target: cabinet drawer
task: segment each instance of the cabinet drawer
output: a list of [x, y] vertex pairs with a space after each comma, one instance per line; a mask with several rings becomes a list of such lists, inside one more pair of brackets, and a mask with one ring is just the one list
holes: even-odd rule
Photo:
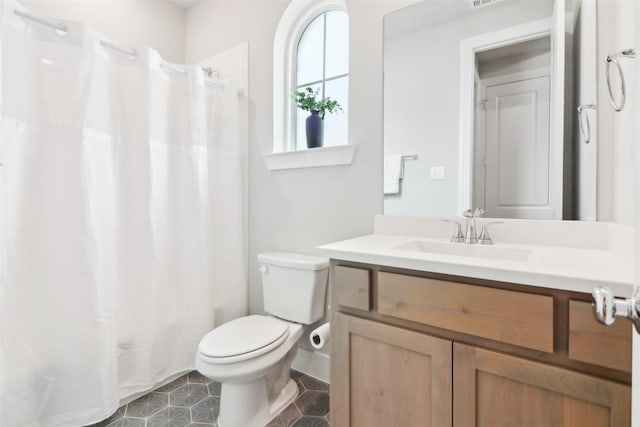
[[337, 266], [334, 269], [334, 276], [333, 297], [334, 305], [338, 305], [366, 311], [370, 310], [370, 270], [349, 267]]
[[553, 301], [552, 297], [458, 283], [391, 273], [380, 272], [378, 278], [378, 313], [446, 329], [545, 352], [554, 353], [553, 333]]
[[630, 322], [619, 321], [610, 326], [602, 325], [595, 320], [592, 309], [591, 303], [571, 300], [569, 308], [569, 358], [575, 360], [602, 366], [627, 372], [631, 372], [632, 358], [632, 327]]

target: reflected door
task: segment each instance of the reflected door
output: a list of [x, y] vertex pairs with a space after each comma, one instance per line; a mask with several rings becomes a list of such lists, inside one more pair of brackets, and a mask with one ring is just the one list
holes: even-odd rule
[[546, 219], [552, 219], [560, 217], [562, 212], [556, 212], [551, 204], [554, 183], [550, 175], [550, 79], [547, 75], [539, 77], [493, 85], [486, 87], [485, 164], [485, 209], [487, 217]]

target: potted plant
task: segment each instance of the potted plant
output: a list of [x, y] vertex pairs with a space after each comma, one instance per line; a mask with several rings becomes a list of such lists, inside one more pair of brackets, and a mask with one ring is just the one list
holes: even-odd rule
[[322, 146], [324, 129], [324, 117], [327, 112], [331, 113], [343, 111], [339, 103], [329, 97], [318, 99], [320, 89], [319, 88], [314, 91], [311, 87], [307, 87], [300, 91], [293, 91], [292, 97], [299, 108], [305, 111], [310, 111], [311, 115], [306, 120], [306, 135], [308, 148], [316, 148]]

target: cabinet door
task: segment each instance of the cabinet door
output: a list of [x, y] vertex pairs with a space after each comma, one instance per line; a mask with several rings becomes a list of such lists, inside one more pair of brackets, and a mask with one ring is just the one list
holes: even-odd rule
[[583, 427], [627, 427], [631, 426], [630, 415], [631, 392], [630, 387], [610, 381], [556, 367], [474, 347], [456, 343], [454, 347], [454, 406], [453, 427], [499, 427], [503, 426], [544, 427], [578, 426]]
[[452, 342], [423, 334], [337, 313], [332, 324], [331, 391], [331, 425], [355, 427], [382, 427], [397, 426], [444, 427], [451, 426], [452, 418]]

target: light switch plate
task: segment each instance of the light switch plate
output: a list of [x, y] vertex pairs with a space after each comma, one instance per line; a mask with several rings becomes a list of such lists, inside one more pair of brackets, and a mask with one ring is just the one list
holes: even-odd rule
[[445, 178], [445, 167], [443, 166], [432, 166], [430, 169], [430, 179], [433, 180], [444, 180]]

